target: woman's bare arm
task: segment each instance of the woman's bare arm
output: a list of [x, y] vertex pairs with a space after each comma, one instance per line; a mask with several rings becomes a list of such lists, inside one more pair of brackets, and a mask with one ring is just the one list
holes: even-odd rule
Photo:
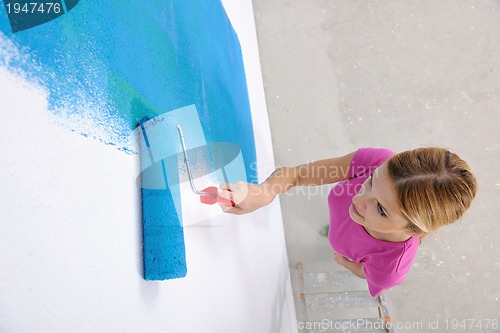
[[334, 260], [340, 265], [344, 267], [350, 271], [359, 278], [366, 279], [366, 277], [363, 264], [359, 263], [353, 262], [349, 260], [337, 253], [335, 253], [334, 256]]
[[236, 214], [245, 214], [253, 211], [272, 202], [276, 196], [291, 189], [296, 186], [324, 185], [333, 183], [347, 179], [348, 175], [349, 167], [355, 152], [353, 152], [344, 156], [317, 161], [293, 167], [282, 167], [277, 169], [261, 184], [251, 184], [244, 182], [238, 182], [235, 184], [220, 184], [219, 195], [227, 199], [234, 201], [237, 207], [221, 205], [222, 209], [226, 212]]

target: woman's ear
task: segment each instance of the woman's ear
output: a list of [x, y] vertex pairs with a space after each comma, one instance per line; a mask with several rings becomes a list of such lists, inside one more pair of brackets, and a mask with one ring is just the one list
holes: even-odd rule
[[409, 230], [408, 227], [405, 231], [408, 235], [416, 237], [420, 238], [419, 239], [419, 245], [423, 244], [422, 243], [423, 238], [427, 236], [427, 233], [425, 233], [419, 229], [419, 231], [413, 230]]
[[423, 238], [428, 234], [424, 232], [419, 228], [419, 227], [412, 223], [410, 223], [405, 227], [405, 231], [408, 235], [418, 237]]

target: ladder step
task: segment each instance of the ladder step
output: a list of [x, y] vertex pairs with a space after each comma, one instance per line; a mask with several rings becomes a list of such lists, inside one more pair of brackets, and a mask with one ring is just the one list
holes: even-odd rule
[[355, 318], [378, 317], [378, 308], [363, 308], [361, 309], [336, 309], [338, 310], [326, 309], [312, 311], [308, 309], [307, 320], [312, 321], [320, 321], [326, 318], [330, 320], [343, 320]]
[[343, 292], [321, 293], [309, 293], [305, 295], [307, 306], [312, 309], [325, 307], [338, 309], [345, 308], [355, 308], [378, 307], [378, 299], [373, 297], [367, 291], [352, 291], [350, 292]]
[[300, 288], [299, 301], [300, 310], [297, 317], [304, 327], [300, 327], [300, 333], [325, 333], [336, 332], [395, 333], [391, 326], [387, 327], [386, 323], [391, 321], [385, 300], [381, 295], [375, 298], [370, 295], [366, 281], [358, 278], [348, 271], [316, 272], [304, 272], [301, 263], [297, 263], [298, 280]]
[[379, 317], [380, 315], [378, 299], [373, 297], [366, 291], [352, 291], [350, 292], [316, 293], [305, 294], [304, 297], [305, 304], [307, 308], [307, 317], [309, 321], [320, 320], [326, 318], [333, 319], [368, 318]]
[[311, 333], [359, 333], [386, 333], [385, 327], [385, 323], [383, 318], [357, 318], [359, 319], [335, 320], [323, 321], [319, 322], [311, 323], [312, 329], [305, 330], [306, 332]]
[[317, 272], [303, 273], [304, 283], [304, 290], [306, 293], [319, 292], [336, 292], [369, 290], [368, 288], [366, 280], [358, 278], [348, 271], [344, 270], [343, 271], [327, 272]]

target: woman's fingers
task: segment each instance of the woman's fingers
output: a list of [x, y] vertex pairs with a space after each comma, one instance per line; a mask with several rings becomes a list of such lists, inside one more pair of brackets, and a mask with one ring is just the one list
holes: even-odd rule
[[232, 211], [234, 208], [234, 207], [226, 205], [219, 203], [219, 205], [223, 211], [223, 212], [228, 213], [232, 213]]
[[334, 254], [334, 258], [333, 259], [339, 264], [343, 263], [342, 262], [343, 257], [342, 256], [335, 252]]
[[220, 183], [218, 192], [219, 196], [225, 199], [233, 201], [235, 204], [239, 205], [248, 195], [249, 190], [248, 183], [244, 182], [237, 182], [236, 184]]
[[226, 210], [225, 211], [224, 206], [234, 207], [236, 205], [234, 197], [234, 194], [232, 190], [232, 185], [227, 183], [220, 183], [219, 186], [218, 191], [217, 193], [220, 199], [222, 199], [219, 203], [223, 209], [224, 212], [230, 212]]
[[229, 213], [237, 215], [240, 215], [244, 213], [244, 212], [241, 208], [237, 207], [227, 206], [229, 205], [224, 205], [219, 203], [219, 205], [223, 211], [225, 213]]
[[232, 185], [228, 183], [220, 183], [219, 185], [219, 189], [227, 190], [231, 190], [231, 187]]
[[219, 184], [218, 193], [219, 197], [227, 202], [229, 200], [233, 202], [236, 206], [230, 207], [222, 207], [224, 212], [233, 213], [238, 215], [252, 212], [270, 203], [275, 197], [267, 195], [262, 190], [262, 185], [256, 184], [251, 184], [243, 181], [239, 181], [234, 184], [222, 183]]
[[218, 194], [221, 198], [223, 198], [229, 200], [233, 200], [233, 192], [225, 189], [220, 189], [219, 187]]
[[[218, 196], [222, 199], [227, 202], [218, 202], [223, 212], [228, 213], [239, 215], [246, 213], [247, 211], [238, 205], [243, 201], [246, 196], [247, 190], [243, 189], [239, 181], [237, 184], [219, 183]], [[232, 203], [232, 205], [228, 204], [228, 201]]]

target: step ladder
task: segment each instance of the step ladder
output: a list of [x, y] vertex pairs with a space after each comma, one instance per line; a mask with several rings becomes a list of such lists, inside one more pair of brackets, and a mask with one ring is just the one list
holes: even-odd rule
[[330, 272], [304, 272], [300, 262], [296, 266], [298, 271], [300, 308], [298, 312], [299, 332], [304, 333], [361, 332], [394, 333], [385, 300], [382, 296], [372, 297], [369, 292], [366, 281], [355, 276], [350, 272], [346, 270]]

